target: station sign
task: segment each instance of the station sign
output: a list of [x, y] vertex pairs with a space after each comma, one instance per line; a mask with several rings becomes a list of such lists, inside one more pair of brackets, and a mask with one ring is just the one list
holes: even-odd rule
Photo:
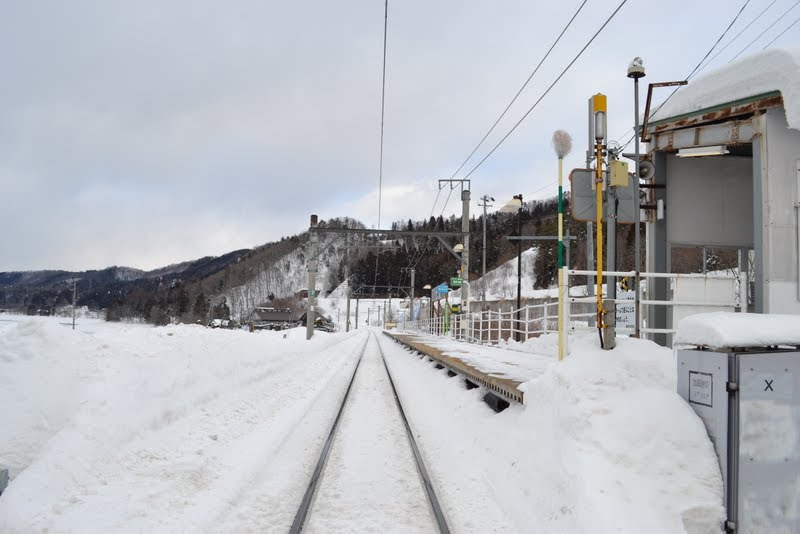
[[446, 283], [443, 283], [438, 285], [431, 289], [431, 298], [434, 302], [445, 298], [449, 291], [449, 288]]
[[463, 282], [463, 278], [461, 277], [451, 277], [450, 280], [450, 286], [453, 288], [459, 288], [462, 286]]

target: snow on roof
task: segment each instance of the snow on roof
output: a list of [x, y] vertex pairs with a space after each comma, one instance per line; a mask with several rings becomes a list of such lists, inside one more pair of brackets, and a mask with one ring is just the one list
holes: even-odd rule
[[716, 70], [691, 82], [668, 100], [658, 112], [652, 115], [650, 122], [657, 121], [763, 94], [778, 90], [783, 98], [787, 121], [790, 128], [800, 130], [800, 48], [774, 48], [751, 55]]
[[716, 312], [691, 315], [681, 320], [678, 325], [675, 343], [688, 345], [705, 346], [712, 348], [735, 347], [759, 347], [781, 345], [800, 345], [800, 315], [756, 314], [725, 312]]

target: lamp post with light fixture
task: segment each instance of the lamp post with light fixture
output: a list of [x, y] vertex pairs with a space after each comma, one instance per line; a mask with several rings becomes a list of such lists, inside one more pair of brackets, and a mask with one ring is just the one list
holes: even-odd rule
[[635, 199], [635, 268], [634, 291], [634, 307], [635, 311], [634, 330], [634, 337], [640, 337], [640, 291], [639, 287], [640, 281], [640, 201], [640, 189], [639, 185], [641, 176], [641, 165], [639, 139], [640, 135], [639, 114], [639, 79], [645, 76], [645, 71], [641, 57], [635, 57], [632, 61], [628, 68], [627, 76], [634, 80], [635, 125], [634, 129], [635, 151], [635, 187], [634, 191]]
[[[518, 278], [517, 291], [515, 330], [515, 340], [519, 342], [519, 328], [521, 301], [521, 244], [523, 239], [518, 239], [517, 278]], [[511, 200], [498, 211], [508, 213], [512, 213], [516, 210], [518, 215], [517, 236], [521, 238], [521, 215], [523, 207], [523, 194], [513, 195]]]
[[485, 292], [486, 282], [485, 278], [486, 274], [486, 224], [487, 212], [486, 214], [487, 207], [491, 206], [488, 202], [496, 200], [492, 197], [484, 194], [481, 198], [484, 204], [479, 204], [479, 206], [483, 207], [483, 229], [482, 264], [482, 282], [481, 286], [482, 298], [482, 303], [485, 308]]

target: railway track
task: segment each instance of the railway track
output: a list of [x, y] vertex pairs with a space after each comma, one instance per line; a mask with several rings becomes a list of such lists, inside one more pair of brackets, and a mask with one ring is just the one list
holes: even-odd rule
[[371, 333], [362, 349], [353, 373], [293, 521], [290, 532], [337, 530], [346, 526], [351, 530], [353, 518], [357, 517], [364, 531], [394, 530], [450, 533], [448, 525], [399, 398], [378, 337]]

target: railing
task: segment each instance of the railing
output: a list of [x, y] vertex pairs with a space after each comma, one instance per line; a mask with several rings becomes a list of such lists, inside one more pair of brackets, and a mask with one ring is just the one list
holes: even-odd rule
[[[640, 273], [639, 295], [640, 307], [640, 333], [645, 334], [673, 334], [678, 321], [684, 316], [706, 311], [747, 311], [744, 274], [727, 276], [694, 274], [658, 273]], [[473, 343], [494, 344], [511, 339], [521, 342], [544, 334], [557, 332], [558, 322], [558, 302], [557, 300], [504, 311], [481, 311], [426, 318], [406, 322], [404, 329], [448, 337]], [[570, 332], [596, 330], [596, 296], [583, 295], [577, 295], [581, 287], [571, 287], [570, 294], [564, 307], [565, 313], [564, 323]], [[618, 312], [625, 304], [632, 310], [634, 301], [632, 296], [614, 299], [618, 310], [616, 331], [620, 334], [626, 335], [634, 333], [634, 321], [628, 314], [622, 315]], [[667, 299], [661, 301], [648, 297], [647, 286], [657, 279], [668, 280]], [[666, 328], [653, 327], [649, 315], [653, 307], [668, 307], [672, 312], [667, 314], [668, 324]], [[570, 278], [596, 275], [595, 271], [575, 270], [565, 270], [568, 284]], [[634, 278], [635, 272], [604, 272], [606, 276]]]
[[492, 310], [451, 315], [449, 318], [442, 316], [421, 319], [406, 322], [405, 329], [438, 335], [442, 335], [473, 343], [486, 344], [495, 344], [512, 339], [522, 342], [530, 338], [557, 331], [557, 301], [525, 306], [517, 310], [498, 311]]
[[[741, 272], [727, 276], [716, 274], [682, 273], [646, 273], [638, 273], [641, 281], [635, 291], [639, 291], [640, 319], [640, 333], [645, 334], [674, 334], [679, 320], [685, 316], [707, 311], [747, 311], [745, 274]], [[596, 304], [596, 296], [573, 297], [569, 297], [569, 305], [565, 307], [565, 324], [569, 325], [569, 331], [595, 330], [596, 306], [588, 313], [570, 313], [574, 304]], [[657, 279], [664, 279], [668, 280], [667, 299], [659, 300], [648, 298], [647, 284]], [[653, 328], [649, 315], [653, 307], [669, 307], [672, 313], [667, 316], [668, 325], [664, 328]], [[620, 322], [618, 312], [616, 329], [618, 333], [629, 334], [634, 332], [635, 325], [633, 321]], [[582, 270], [567, 270], [567, 284], [570, 277], [580, 277], [593, 276], [597, 272]], [[604, 276], [625, 277], [634, 280], [635, 271], [624, 272], [604, 272]], [[610, 299], [604, 296], [604, 300], [613, 300], [619, 309], [620, 304], [629, 304], [632, 308], [634, 301], [632, 297], [624, 298]]]

